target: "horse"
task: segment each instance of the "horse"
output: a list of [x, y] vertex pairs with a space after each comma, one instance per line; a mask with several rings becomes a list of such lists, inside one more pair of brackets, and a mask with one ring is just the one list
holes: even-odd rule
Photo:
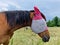
[[[26, 26], [30, 26], [31, 27], [32, 22], [33, 18], [35, 15], [34, 11], [35, 12], [34, 10], [27, 11], [25, 10], [26, 11], [18, 10], [20, 11], [17, 10], [15, 11], [6, 11], [0, 12], [0, 44], [7, 45], [9, 44], [9, 41], [12, 37], [14, 33], [15, 30], [16, 32], [16, 30]], [[36, 34], [40, 35], [38, 36], [41, 37], [44, 42], [48, 42], [50, 38], [50, 35], [48, 30], [46, 30], [44, 31]], [[46, 22], [46, 18], [42, 12], [41, 15]]]

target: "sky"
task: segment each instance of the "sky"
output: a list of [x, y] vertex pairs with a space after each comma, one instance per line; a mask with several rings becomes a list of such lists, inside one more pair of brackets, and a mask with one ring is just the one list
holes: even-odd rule
[[4, 11], [13, 10], [33, 10], [35, 5], [36, 6], [37, 6], [41, 12], [45, 15], [47, 20], [51, 20], [52, 19], [56, 16], [60, 17], [60, 0], [1, 0], [0, 3], [0, 11]]

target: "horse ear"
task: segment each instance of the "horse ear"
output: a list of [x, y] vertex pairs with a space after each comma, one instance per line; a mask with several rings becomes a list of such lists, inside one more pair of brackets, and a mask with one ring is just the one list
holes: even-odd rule
[[36, 14], [39, 15], [37, 14], [41, 15], [41, 13], [37, 7], [35, 6], [34, 5], [34, 10], [35, 14]]

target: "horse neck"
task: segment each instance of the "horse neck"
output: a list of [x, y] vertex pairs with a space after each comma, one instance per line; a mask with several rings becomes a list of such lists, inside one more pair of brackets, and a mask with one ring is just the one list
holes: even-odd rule
[[[17, 21], [17, 24], [14, 31], [20, 28], [26, 27], [27, 26], [31, 26], [32, 20], [30, 17], [30, 14], [25, 14], [25, 16], [21, 15], [21, 18], [19, 14], [18, 18], [19, 17]], [[22, 21], [21, 19], [22, 16]]]
[[10, 12], [6, 11], [8, 12], [3, 12], [5, 13], [7, 18], [7, 23], [8, 21], [10, 28], [10, 32], [12, 28], [12, 31], [14, 31], [20, 28], [27, 26], [31, 26], [31, 24], [32, 20], [30, 16], [30, 12], [28, 11], [8, 11]]

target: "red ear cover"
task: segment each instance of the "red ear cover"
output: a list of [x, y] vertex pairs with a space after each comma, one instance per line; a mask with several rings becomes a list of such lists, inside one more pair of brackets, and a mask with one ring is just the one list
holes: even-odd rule
[[35, 15], [33, 19], [36, 20], [42, 19], [44, 17], [41, 16], [41, 12], [39, 10], [35, 5], [34, 7], [34, 11]]

